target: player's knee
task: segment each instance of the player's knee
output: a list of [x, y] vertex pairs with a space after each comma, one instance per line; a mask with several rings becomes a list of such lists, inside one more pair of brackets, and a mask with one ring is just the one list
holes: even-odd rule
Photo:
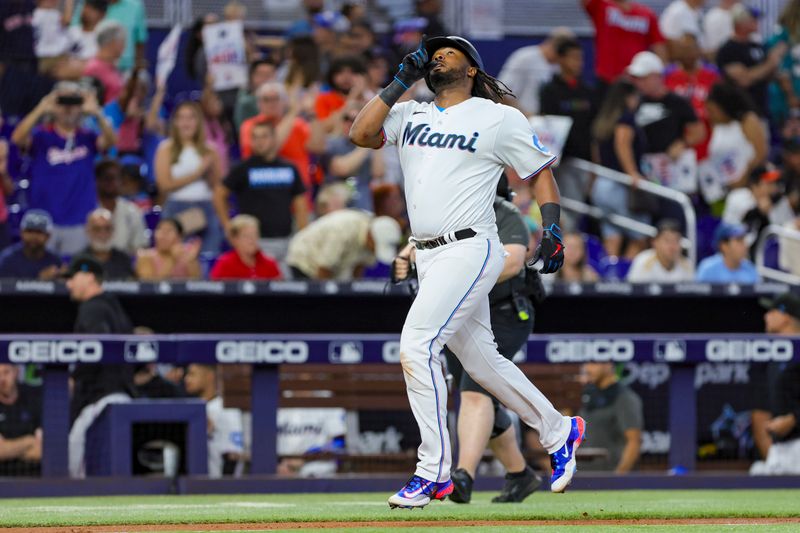
[[512, 424], [512, 421], [505, 408], [498, 404], [495, 404], [494, 423], [490, 438], [495, 438], [506, 432]]
[[482, 393], [471, 391], [461, 391], [461, 409], [467, 408], [471, 411], [476, 411], [480, 409], [491, 409], [492, 401], [490, 397]]

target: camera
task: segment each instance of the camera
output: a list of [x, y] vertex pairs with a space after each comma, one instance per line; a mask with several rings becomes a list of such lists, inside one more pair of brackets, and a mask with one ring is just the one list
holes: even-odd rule
[[78, 106], [83, 105], [84, 99], [82, 95], [78, 94], [63, 94], [58, 96], [56, 101], [58, 105], [71, 106]]

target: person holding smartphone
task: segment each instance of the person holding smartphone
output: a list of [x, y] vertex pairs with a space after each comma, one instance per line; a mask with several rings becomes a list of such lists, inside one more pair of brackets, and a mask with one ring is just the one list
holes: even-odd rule
[[[51, 92], [21, 121], [12, 134], [11, 141], [21, 149], [27, 151], [31, 160], [30, 172], [29, 207], [47, 211], [53, 219], [53, 230], [47, 246], [58, 255], [74, 255], [87, 246], [87, 238], [83, 226], [87, 216], [97, 205], [93, 168], [95, 157], [115, 144], [116, 138], [112, 128], [104, 116], [93, 92], [73, 82], [59, 82]], [[101, 129], [99, 134], [81, 127], [82, 118], [87, 115], [93, 117]]]

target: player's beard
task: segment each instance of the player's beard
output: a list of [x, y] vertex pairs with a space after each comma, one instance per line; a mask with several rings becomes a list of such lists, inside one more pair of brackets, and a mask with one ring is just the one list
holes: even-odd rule
[[457, 85], [466, 79], [468, 66], [461, 67], [453, 67], [449, 69], [433, 70], [430, 73], [430, 82], [435, 91], [435, 92], [445, 88]]

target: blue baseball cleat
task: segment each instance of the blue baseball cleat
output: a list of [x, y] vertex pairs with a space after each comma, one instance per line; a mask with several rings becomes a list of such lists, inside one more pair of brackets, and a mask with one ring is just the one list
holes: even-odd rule
[[416, 508], [421, 508], [428, 504], [432, 500], [443, 500], [453, 492], [453, 484], [450, 480], [443, 482], [436, 483], [414, 475], [406, 484], [402, 489], [388, 499], [389, 506], [393, 509], [398, 507], [411, 509]]
[[551, 492], [558, 493], [564, 492], [570, 483], [577, 469], [575, 457], [575, 452], [584, 439], [586, 426], [583, 418], [579, 417], [571, 417], [571, 431], [565, 444], [556, 452], [550, 455], [552, 473], [550, 482], [551, 488]]

